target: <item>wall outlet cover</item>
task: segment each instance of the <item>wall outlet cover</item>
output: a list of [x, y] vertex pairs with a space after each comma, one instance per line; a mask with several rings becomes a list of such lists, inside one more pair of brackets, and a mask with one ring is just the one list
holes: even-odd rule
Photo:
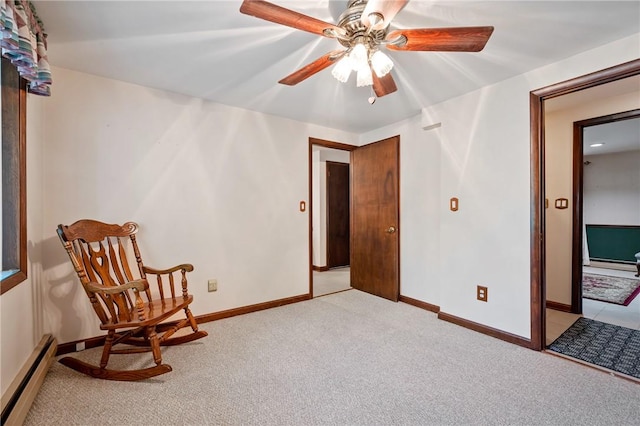
[[488, 289], [487, 287], [478, 285], [477, 288], [477, 300], [485, 302], [487, 302], [488, 298]]

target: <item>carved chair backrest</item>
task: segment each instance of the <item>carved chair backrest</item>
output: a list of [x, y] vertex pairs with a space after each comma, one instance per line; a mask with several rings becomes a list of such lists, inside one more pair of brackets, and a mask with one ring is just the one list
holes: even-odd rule
[[[59, 225], [57, 231], [62, 243], [87, 294], [98, 317], [103, 324], [133, 321], [135, 317], [135, 295], [132, 290], [119, 295], [97, 295], [88, 288], [92, 282], [109, 287], [118, 286], [137, 279], [146, 280], [143, 264], [138, 247], [135, 235], [138, 229], [137, 223], [128, 222], [123, 225], [114, 225], [85, 219], [68, 226]], [[129, 264], [127, 245], [133, 249], [135, 264]], [[149, 303], [152, 297], [147, 284], [144, 292]], [[137, 269], [138, 277], [133, 275], [132, 270]]]

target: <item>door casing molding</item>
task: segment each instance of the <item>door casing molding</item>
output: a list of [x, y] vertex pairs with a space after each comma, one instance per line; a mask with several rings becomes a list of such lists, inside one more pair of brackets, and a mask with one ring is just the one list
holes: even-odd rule
[[[531, 320], [531, 348], [535, 350], [543, 350], [546, 345], [545, 341], [546, 333], [545, 320], [546, 294], [545, 271], [545, 243], [544, 202], [545, 198], [544, 131], [544, 101], [553, 98], [603, 84], [640, 74], [640, 59], [638, 59], [615, 66], [569, 80], [541, 88], [530, 92], [530, 166], [531, 170], [530, 213], [530, 280]], [[574, 202], [576, 196], [574, 188]]]

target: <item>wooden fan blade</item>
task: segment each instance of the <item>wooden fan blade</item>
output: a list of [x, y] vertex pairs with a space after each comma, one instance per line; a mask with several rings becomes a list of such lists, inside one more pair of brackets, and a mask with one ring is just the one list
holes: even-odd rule
[[342, 29], [334, 25], [308, 16], [273, 4], [266, 1], [254, 0], [244, 0], [240, 8], [240, 12], [245, 14], [283, 25], [321, 35], [327, 36], [324, 32], [325, 29], [332, 29], [339, 33], [343, 33]]
[[345, 51], [337, 50], [328, 53], [311, 63], [298, 70], [278, 82], [278, 83], [292, 86], [297, 84], [333, 64], [342, 57]]
[[383, 20], [372, 26], [373, 31], [385, 28], [395, 16], [408, 2], [408, 0], [369, 0], [366, 5], [361, 17], [361, 21], [367, 27], [371, 25], [369, 17], [372, 14], [376, 13], [382, 16]]
[[399, 30], [391, 31], [386, 39], [390, 41], [403, 36], [407, 39], [405, 44], [388, 44], [386, 47], [392, 50], [423, 51], [446, 51], [477, 52], [481, 51], [485, 46], [494, 29], [491, 25], [483, 27], [432, 28]]
[[377, 97], [381, 97], [394, 92], [398, 89], [397, 88], [391, 73], [389, 73], [382, 77], [378, 77], [374, 72], [372, 72], [373, 80], [373, 89]]

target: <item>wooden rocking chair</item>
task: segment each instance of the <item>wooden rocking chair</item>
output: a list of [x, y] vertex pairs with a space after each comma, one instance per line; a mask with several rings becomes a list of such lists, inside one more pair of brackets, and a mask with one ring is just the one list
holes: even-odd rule
[[[186, 273], [194, 270], [191, 264], [182, 264], [169, 269], [159, 270], [148, 267], [143, 264], [136, 241], [137, 224], [130, 222], [123, 225], [107, 224], [92, 220], [80, 220], [69, 226], [59, 225], [57, 231], [88, 297], [101, 323], [100, 328], [107, 331], [100, 366], [95, 366], [71, 357], [61, 358], [61, 363], [75, 370], [96, 378], [130, 381], [144, 379], [166, 373], [172, 370], [170, 365], [162, 363], [160, 346], [175, 345], [195, 340], [208, 335], [205, 331], [200, 331], [189, 307], [194, 297], [188, 293]], [[106, 368], [111, 354], [131, 354], [151, 351], [156, 366], [134, 370], [111, 370]], [[133, 250], [140, 278], [134, 279], [127, 258], [128, 239]], [[181, 320], [161, 323], [183, 309], [186, 317]], [[156, 276], [157, 293], [152, 293], [147, 280], [148, 276]], [[188, 326], [192, 329], [189, 334], [172, 337], [177, 330]], [[119, 343], [132, 345], [121, 349], [113, 349]], [[180, 281], [179, 293], [176, 295], [176, 275]]]

